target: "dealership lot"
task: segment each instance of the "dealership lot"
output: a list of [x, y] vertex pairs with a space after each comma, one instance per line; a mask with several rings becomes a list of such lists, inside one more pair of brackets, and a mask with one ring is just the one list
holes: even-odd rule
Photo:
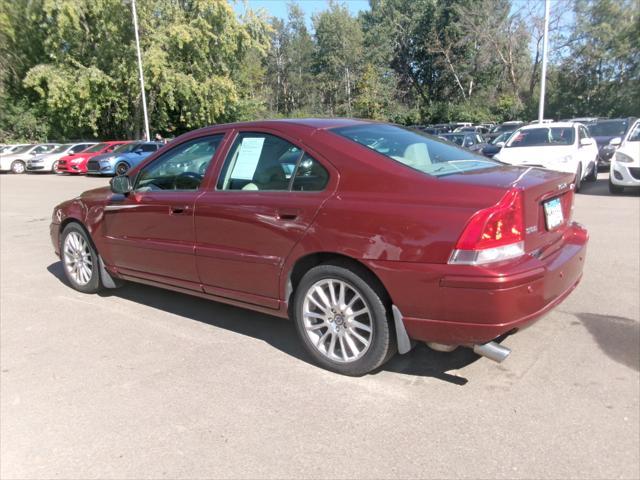
[[583, 282], [563, 304], [531, 328], [504, 340], [514, 353], [500, 366], [461, 348], [452, 354], [437, 353], [423, 346], [388, 363], [380, 373], [348, 379], [310, 365], [289, 322], [176, 293], [134, 284], [100, 296], [86, 296], [67, 287], [47, 233], [53, 205], [90, 188], [106, 185], [106, 179], [44, 175], [0, 175], [0, 365], [0, 477], [5, 478], [294, 478], [321, 477], [360, 478], [453, 477], [476, 478], [639, 478], [640, 248], [640, 197], [636, 194], [609, 196], [606, 173], [594, 184], [586, 184], [576, 198], [575, 219], [589, 227], [591, 238]]

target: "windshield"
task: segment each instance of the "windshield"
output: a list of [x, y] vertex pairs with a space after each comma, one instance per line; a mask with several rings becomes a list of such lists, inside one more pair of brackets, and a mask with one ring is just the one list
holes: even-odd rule
[[511, 148], [518, 147], [545, 146], [561, 146], [572, 145], [574, 142], [574, 131], [573, 127], [556, 127], [546, 128], [535, 128], [520, 130], [510, 139], [506, 146]]
[[64, 152], [70, 148], [73, 144], [64, 144], [56, 147], [48, 153], [52, 154], [56, 153], [60, 153]]
[[608, 121], [600, 122], [593, 124], [588, 127], [590, 132], [592, 136], [624, 136], [627, 130], [628, 126], [628, 120], [617, 120], [615, 121]]
[[26, 145], [19, 147], [12, 151], [11, 153], [13, 154], [17, 154], [25, 152], [31, 148], [32, 148], [32, 145]]
[[98, 152], [107, 147], [109, 145], [106, 143], [99, 143], [95, 145], [94, 146], [84, 150], [83, 149], [83, 153], [93, 153]]
[[626, 141], [633, 142], [640, 142], [640, 122], [639, 122], [637, 123], [636, 123], [632, 131], [629, 136], [628, 140]]
[[366, 124], [353, 126], [336, 128], [331, 131], [341, 136], [360, 144], [381, 154], [414, 169], [430, 175], [438, 176], [492, 167], [499, 165], [499, 163], [474, 154], [458, 147], [419, 132], [392, 125], [380, 124]]
[[458, 145], [463, 146], [465, 138], [464, 134], [460, 135], [441, 135], [441, 139], [442, 138]]
[[510, 131], [501, 134], [492, 141], [490, 143], [494, 145], [498, 143], [499, 142], [504, 142], [506, 143], [508, 139], [511, 135], [514, 132]]
[[116, 154], [127, 153], [133, 151], [136, 147], [140, 145], [140, 143], [136, 142], [132, 142], [130, 143], [122, 144], [113, 150], [112, 153]]

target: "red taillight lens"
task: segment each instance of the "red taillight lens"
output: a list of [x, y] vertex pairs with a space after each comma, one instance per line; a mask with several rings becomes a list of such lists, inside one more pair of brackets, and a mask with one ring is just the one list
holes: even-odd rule
[[516, 189], [510, 189], [496, 205], [476, 212], [467, 224], [456, 245], [456, 249], [473, 250], [480, 250], [504, 245], [522, 241], [524, 237], [524, 226], [522, 192]]
[[518, 189], [509, 189], [497, 204], [477, 212], [470, 219], [458, 240], [449, 263], [477, 264], [488, 263], [517, 257], [524, 253], [524, 219], [522, 191]]

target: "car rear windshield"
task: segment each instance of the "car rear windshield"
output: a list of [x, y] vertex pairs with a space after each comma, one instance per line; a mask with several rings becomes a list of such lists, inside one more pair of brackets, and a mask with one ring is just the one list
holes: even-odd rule
[[614, 121], [608, 121], [600, 122], [593, 124], [588, 127], [590, 132], [592, 136], [624, 136], [627, 131], [628, 125], [628, 120], [616, 120]]
[[419, 132], [392, 125], [380, 124], [366, 124], [332, 129], [331, 131], [343, 137], [360, 144], [385, 156], [421, 172], [435, 176], [439, 176], [492, 167], [499, 165], [499, 163], [474, 154], [449, 143]]
[[99, 143], [83, 151], [83, 153], [93, 153], [98, 152], [107, 147], [109, 145], [106, 143]]
[[541, 128], [534, 128], [517, 131], [510, 139], [506, 146], [509, 148], [519, 147], [572, 145], [574, 142], [574, 131], [573, 127], [555, 127], [547, 128], [543, 127]]

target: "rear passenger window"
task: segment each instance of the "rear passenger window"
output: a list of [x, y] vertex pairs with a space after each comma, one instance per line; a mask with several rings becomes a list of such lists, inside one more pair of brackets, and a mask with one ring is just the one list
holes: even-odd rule
[[328, 181], [329, 177], [327, 170], [315, 160], [307, 154], [305, 153], [300, 162], [296, 171], [292, 186], [292, 191], [320, 191], [324, 189]]
[[253, 133], [240, 133], [236, 139], [226, 159], [217, 187], [222, 190], [269, 191], [288, 191], [290, 181], [302, 152], [298, 147], [283, 139], [269, 134]]

